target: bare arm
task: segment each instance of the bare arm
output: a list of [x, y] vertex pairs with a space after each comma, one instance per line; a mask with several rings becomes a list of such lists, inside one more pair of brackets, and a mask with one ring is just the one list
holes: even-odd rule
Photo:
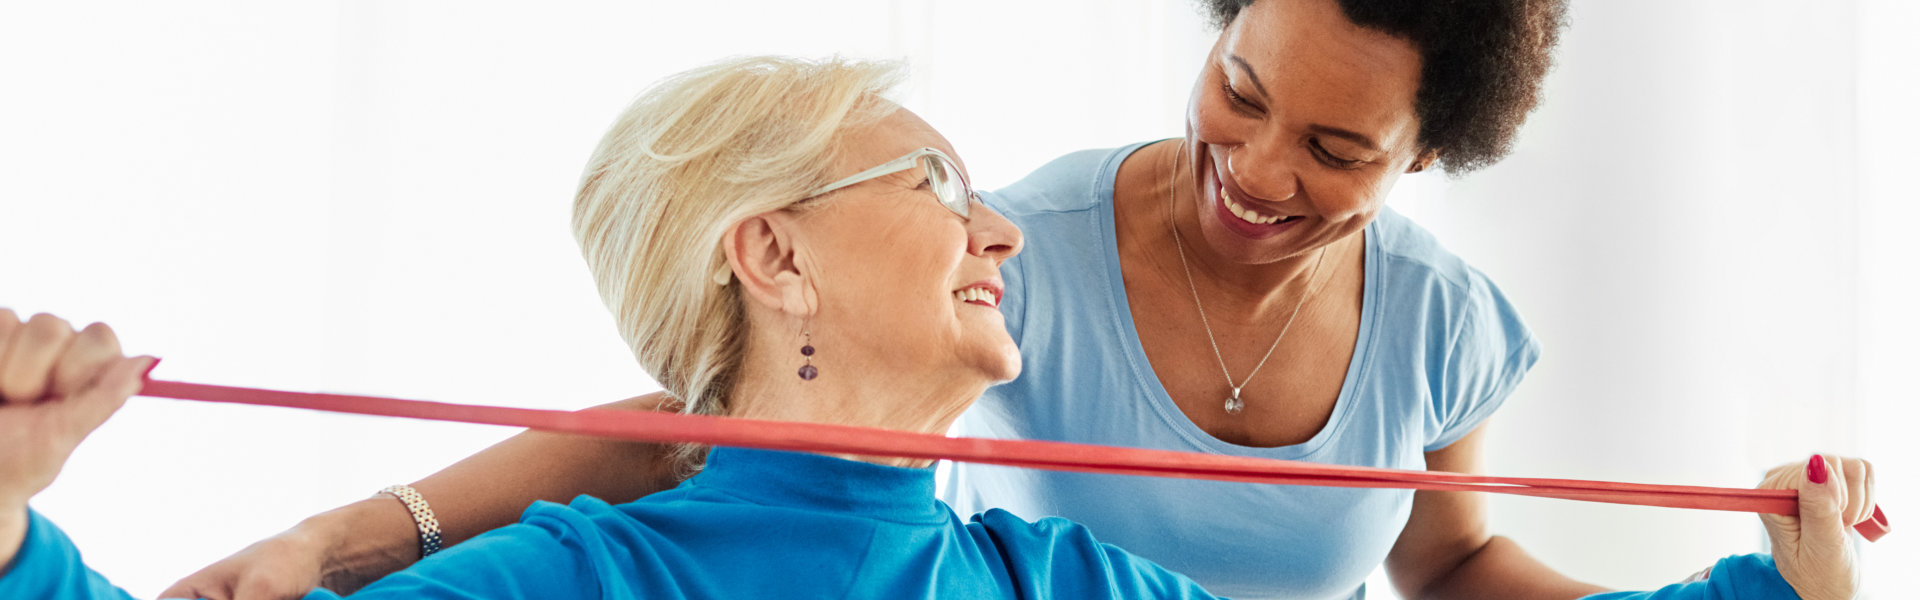
[[[1487, 533], [1485, 495], [1477, 493], [1418, 491], [1408, 524], [1385, 560], [1391, 581], [1403, 597], [1419, 599], [1495, 598], [1568, 600], [1608, 590], [1573, 580], [1532, 558], [1515, 541]], [[1429, 470], [1468, 473], [1481, 473], [1485, 424], [1470, 434], [1446, 448], [1425, 454]]]
[[[579, 495], [589, 495], [614, 503], [626, 502], [676, 486], [680, 481], [668, 463], [666, 446], [571, 435], [529, 431], [499, 443], [411, 485], [429, 501], [441, 524], [445, 541], [449, 546], [497, 527], [517, 522], [523, 510], [535, 500], [566, 502]], [[665, 401], [664, 393], [654, 393], [596, 407], [635, 410], [658, 410]], [[374, 503], [406, 517], [403, 507], [389, 496], [373, 498]], [[405, 525], [408, 541], [418, 544], [410, 518]]]
[[[618, 504], [678, 485], [666, 446], [528, 431], [500, 443], [412, 484], [429, 504], [441, 526], [444, 544], [453, 545], [495, 528], [515, 523], [525, 508], [536, 500], [564, 502], [584, 493]], [[345, 594], [420, 560], [419, 535], [405, 505], [390, 496], [379, 495], [314, 516], [288, 531], [251, 546], [176, 583], [162, 596], [238, 599], [298, 597], [317, 585]], [[659, 410], [668, 400], [658, 392], [597, 407], [636, 410]]]

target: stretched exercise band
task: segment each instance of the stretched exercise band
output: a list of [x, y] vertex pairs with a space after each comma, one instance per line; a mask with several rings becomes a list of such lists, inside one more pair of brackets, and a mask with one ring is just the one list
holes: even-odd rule
[[[1558, 479], [1500, 477], [1353, 466], [1061, 442], [954, 437], [862, 427], [627, 410], [594, 409], [571, 411], [469, 405], [351, 395], [291, 392], [149, 379], [140, 392], [142, 396], [506, 426], [638, 441], [687, 443], [840, 454], [950, 460], [1062, 471], [1155, 476], [1272, 484], [1483, 492], [1645, 506], [1793, 515], [1798, 511], [1797, 491], [1701, 487]], [[1877, 505], [1871, 518], [1854, 527], [1867, 541], [1874, 541], [1890, 532], [1890, 523]]]

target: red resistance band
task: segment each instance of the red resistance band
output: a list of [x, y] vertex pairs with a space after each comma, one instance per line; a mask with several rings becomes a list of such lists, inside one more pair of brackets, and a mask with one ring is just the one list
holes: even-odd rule
[[[364, 396], [290, 392], [148, 379], [140, 396], [282, 407], [429, 420], [498, 425], [636, 441], [671, 442], [852, 455], [948, 460], [1050, 470], [1293, 485], [1483, 492], [1645, 506], [1793, 515], [1798, 511], [1797, 491], [1680, 486], [1556, 479], [1499, 477], [1440, 472], [1329, 465], [1305, 462], [1061, 442], [952, 437], [864, 427], [608, 409], [566, 411], [456, 404]], [[1886, 515], [1876, 505], [1871, 519], [1854, 526], [1865, 539], [1873, 542], [1891, 531]]]

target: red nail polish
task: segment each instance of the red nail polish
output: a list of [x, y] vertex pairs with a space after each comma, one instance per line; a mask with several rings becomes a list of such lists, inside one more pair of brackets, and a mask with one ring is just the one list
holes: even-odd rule
[[150, 380], [150, 374], [160, 363], [162, 359], [155, 357], [152, 362], [142, 375], [142, 380], [145, 381]]
[[1810, 481], [1816, 484], [1825, 484], [1828, 478], [1828, 475], [1824, 458], [1822, 455], [1816, 454], [1809, 459], [1807, 476]]

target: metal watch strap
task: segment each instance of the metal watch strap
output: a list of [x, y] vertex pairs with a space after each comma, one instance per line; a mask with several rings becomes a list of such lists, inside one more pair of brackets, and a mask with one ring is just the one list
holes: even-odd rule
[[380, 493], [390, 495], [401, 501], [410, 512], [419, 534], [421, 558], [425, 558], [440, 550], [442, 542], [441, 530], [436, 518], [425, 500], [416, 490], [406, 485], [395, 485], [380, 490]]

